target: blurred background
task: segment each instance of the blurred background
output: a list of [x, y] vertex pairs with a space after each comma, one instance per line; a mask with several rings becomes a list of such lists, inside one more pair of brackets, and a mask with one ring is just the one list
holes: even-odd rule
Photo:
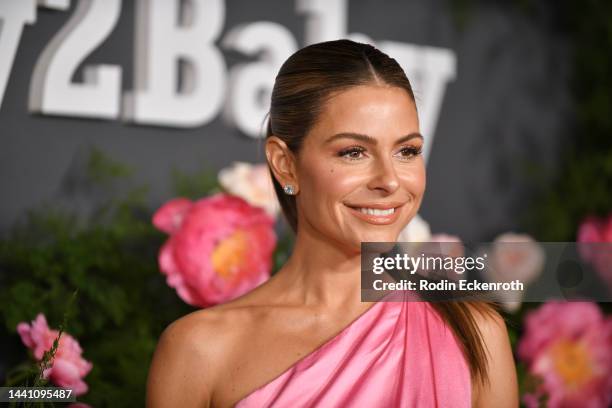
[[[184, 218], [193, 204], [216, 194], [235, 194], [256, 207], [267, 200], [276, 239], [260, 252], [258, 273], [243, 279], [252, 286], [276, 271], [290, 252], [292, 238], [268, 190], [250, 191], [261, 182], [262, 138], [274, 78], [282, 62], [299, 48], [315, 42], [344, 38], [371, 43], [398, 60], [413, 83], [426, 147], [427, 191], [413, 235], [448, 234], [466, 241], [491, 241], [510, 232], [535, 241], [612, 242], [612, 6], [606, 1], [365, 0], [231, 0], [0, 0], [0, 320], [0, 383], [32, 384], [60, 327], [83, 347], [72, 377], [52, 367], [46, 379], [57, 385], [78, 387], [79, 399], [93, 406], [142, 406], [147, 368], [158, 337], [167, 324], [190, 311], [236, 297], [238, 291], [193, 287], [178, 264], [157, 264], [161, 249], [178, 230], [167, 217]], [[607, 406], [612, 400], [612, 343], [609, 304], [550, 304], [523, 304], [506, 311], [512, 343], [516, 347], [524, 405], [556, 406], [556, 402], [593, 398], [594, 406]], [[567, 371], [541, 373], [533, 368], [538, 358], [552, 358], [545, 348], [519, 347], [531, 337], [528, 320], [539, 312], [551, 317], [550, 346], [563, 336], [561, 316], [593, 316], [580, 332], [567, 330], [567, 353], [555, 354]], [[209, 261], [197, 273], [216, 274]], [[580, 343], [594, 332], [600, 343]], [[180, 284], [166, 284], [171, 276], [183, 276]], [[208, 239], [224, 240], [222, 233], [213, 231]]]

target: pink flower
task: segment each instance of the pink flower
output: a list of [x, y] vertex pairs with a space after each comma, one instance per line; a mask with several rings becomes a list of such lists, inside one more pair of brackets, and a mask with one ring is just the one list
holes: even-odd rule
[[241, 198], [223, 193], [221, 193], [193, 202], [183, 198], [173, 199], [161, 207], [153, 216], [153, 224], [159, 229], [171, 235], [160, 251], [158, 258], [161, 271], [166, 275], [168, 285], [176, 289], [179, 297], [191, 305], [205, 307], [233, 299], [251, 290], [269, 278], [272, 264], [272, 256], [276, 243], [273, 218], [262, 209], [251, 205]]
[[537, 395], [548, 394], [548, 407], [600, 407], [604, 408], [612, 405], [612, 318], [604, 317], [596, 304], [588, 302], [549, 302], [527, 315], [525, 323], [525, 333], [518, 346], [518, 356], [528, 364], [529, 371], [543, 380], [542, 384], [534, 393], [525, 396], [524, 401], [530, 407], [536, 407]]
[[610, 289], [612, 289], [612, 252], [610, 249], [610, 243], [612, 243], [612, 213], [606, 218], [599, 218], [592, 216], [587, 217], [581, 224], [578, 230], [577, 236], [578, 248], [581, 256], [585, 261], [590, 263], [600, 276], [607, 284]]
[[[77, 340], [67, 333], [63, 332], [58, 343], [58, 347], [55, 354], [51, 367], [47, 369], [43, 372], [43, 377], [58, 386], [73, 389], [76, 395], [82, 395], [88, 391], [88, 385], [81, 379], [86, 376], [93, 367], [92, 363], [82, 358], [82, 350]], [[52, 348], [53, 344], [59, 333], [58, 330], [51, 330], [48, 325], [45, 317], [41, 312], [31, 324], [22, 322], [17, 325], [17, 330], [24, 344], [31, 349], [36, 360], [40, 361], [43, 357], [44, 353]]]

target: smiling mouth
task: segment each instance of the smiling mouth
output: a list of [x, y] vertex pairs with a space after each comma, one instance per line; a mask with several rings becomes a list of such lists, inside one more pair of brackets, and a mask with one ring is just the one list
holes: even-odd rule
[[352, 214], [369, 223], [377, 225], [387, 225], [396, 221], [400, 213], [399, 209], [405, 204], [397, 203], [392, 203], [390, 204], [380, 204], [369, 206], [354, 206], [347, 204], [345, 204]]
[[385, 216], [393, 214], [395, 212], [395, 208], [385, 209], [385, 210], [373, 208], [362, 208], [354, 207], [352, 208], [356, 209], [365, 214], [372, 215], [381, 216]]

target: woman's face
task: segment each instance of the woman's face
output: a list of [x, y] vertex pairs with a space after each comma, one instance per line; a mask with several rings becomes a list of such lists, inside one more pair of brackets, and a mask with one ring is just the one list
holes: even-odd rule
[[405, 90], [398, 87], [356, 86], [339, 93], [327, 101], [324, 110], [305, 139], [296, 161], [297, 183], [299, 190], [297, 201], [299, 230], [304, 229], [310, 233], [321, 234], [354, 251], [359, 251], [361, 242], [395, 242], [400, 232], [418, 211], [425, 188], [425, 167], [421, 152], [423, 143], [414, 102]]

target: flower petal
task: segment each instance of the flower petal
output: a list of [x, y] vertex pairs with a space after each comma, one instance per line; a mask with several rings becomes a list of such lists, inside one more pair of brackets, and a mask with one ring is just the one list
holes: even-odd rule
[[193, 205], [191, 200], [184, 198], [176, 198], [167, 202], [154, 213], [152, 221], [153, 225], [160, 230], [170, 234], [174, 233], [181, 225], [185, 215]]

